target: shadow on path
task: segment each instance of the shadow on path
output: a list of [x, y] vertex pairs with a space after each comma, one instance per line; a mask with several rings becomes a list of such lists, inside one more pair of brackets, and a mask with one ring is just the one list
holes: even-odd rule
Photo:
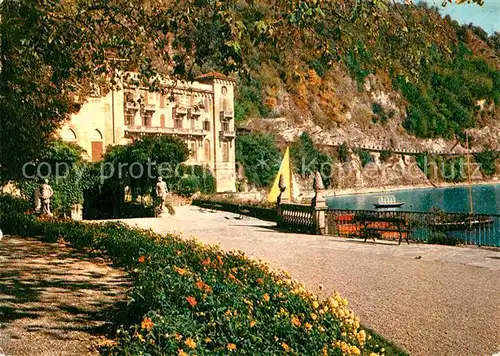
[[124, 272], [112, 268], [101, 258], [90, 257], [63, 244], [41, 242], [34, 239], [6, 237], [0, 243], [0, 348], [7, 355], [79, 355], [96, 354], [89, 347], [100, 338], [112, 330], [109, 320], [116, 320], [116, 315], [125, 301], [125, 291], [129, 284]]

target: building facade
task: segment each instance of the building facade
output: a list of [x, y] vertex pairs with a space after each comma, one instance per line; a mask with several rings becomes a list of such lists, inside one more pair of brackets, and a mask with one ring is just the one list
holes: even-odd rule
[[207, 166], [215, 176], [217, 192], [235, 192], [235, 139], [234, 116], [234, 80], [217, 73], [212, 73], [200, 77], [193, 83], [178, 82], [165, 84], [166, 94], [151, 92], [134, 84], [133, 78], [122, 85], [120, 89], [112, 91], [104, 95], [95, 94], [84, 103], [78, 113], [73, 115], [61, 130], [61, 135], [64, 140], [78, 144], [86, 151], [86, 159], [94, 161], [100, 160], [107, 146], [114, 145], [127, 144], [146, 135], [166, 135], [179, 137], [186, 143], [192, 154], [185, 164]]

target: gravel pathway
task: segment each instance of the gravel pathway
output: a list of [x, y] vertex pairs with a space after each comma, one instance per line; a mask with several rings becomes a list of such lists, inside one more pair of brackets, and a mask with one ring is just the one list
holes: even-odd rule
[[220, 243], [224, 249], [239, 249], [256, 258], [267, 260], [275, 267], [284, 269], [313, 289], [320, 283], [324, 285], [324, 293], [329, 294], [337, 290], [349, 300], [366, 325], [409, 351], [411, 355], [440, 356], [456, 356], [491, 355], [500, 348], [500, 252], [476, 248], [452, 247], [417, 244], [397, 246], [393, 243], [365, 243], [339, 238], [280, 233], [272, 228], [273, 224], [250, 218], [238, 220], [234, 214], [222, 212], [215, 213], [203, 212], [195, 207], [181, 207], [174, 217], [162, 219], [131, 219], [124, 222], [146, 228], [152, 228], [159, 233], [180, 232], [185, 236], [195, 236], [205, 243]]
[[97, 258], [90, 258], [62, 244], [41, 242], [37, 240], [4, 236], [0, 243], [0, 353], [9, 356], [61, 356], [92, 355], [98, 354], [92, 346], [105, 340], [103, 336], [109, 328], [107, 321], [111, 320], [119, 302], [124, 300], [125, 289], [128, 285], [124, 272], [109, 267], [104, 260]]

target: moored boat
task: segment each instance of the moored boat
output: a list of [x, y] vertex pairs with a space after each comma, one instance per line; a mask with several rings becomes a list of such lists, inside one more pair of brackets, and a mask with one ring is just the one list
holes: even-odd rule
[[406, 202], [397, 202], [394, 196], [381, 196], [376, 203], [372, 204], [374, 205], [376, 209], [385, 208], [394, 208], [403, 206]]

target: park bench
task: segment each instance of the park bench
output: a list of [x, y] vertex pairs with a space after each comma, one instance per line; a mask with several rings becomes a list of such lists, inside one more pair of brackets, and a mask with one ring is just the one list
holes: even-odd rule
[[362, 215], [355, 218], [361, 223], [361, 234], [364, 238], [365, 243], [370, 236], [375, 242], [376, 233], [385, 232], [394, 232], [399, 234], [398, 246], [404, 238], [409, 245], [409, 235], [413, 232], [407, 219], [403, 217], [386, 216], [382, 216]]

